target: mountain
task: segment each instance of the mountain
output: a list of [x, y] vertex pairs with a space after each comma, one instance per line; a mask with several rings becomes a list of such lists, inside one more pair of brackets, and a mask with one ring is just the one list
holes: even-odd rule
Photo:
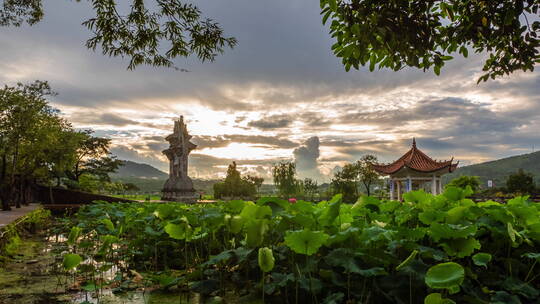
[[115, 179], [128, 178], [154, 179], [164, 180], [168, 178], [168, 174], [164, 172], [157, 169], [151, 165], [139, 163], [131, 161], [123, 161], [124, 165], [119, 168], [115, 173], [111, 174], [111, 178]]
[[507, 177], [521, 169], [534, 175], [537, 186], [540, 184], [540, 151], [536, 152], [501, 159], [462, 167], [460, 167], [454, 172], [444, 176], [444, 180], [447, 181], [459, 176], [466, 175], [479, 176], [482, 182], [483, 187], [487, 187], [487, 180], [493, 180], [495, 188], [505, 186]]
[[[109, 175], [113, 181], [117, 181], [125, 183], [131, 183], [136, 185], [143, 193], [157, 193], [161, 191], [165, 182], [168, 177], [168, 174], [150, 165], [131, 161], [124, 161], [124, 165], [119, 168], [116, 172]], [[197, 191], [202, 191], [206, 193], [212, 193], [213, 189], [213, 185], [219, 180], [205, 180], [192, 178], [194, 187]]]

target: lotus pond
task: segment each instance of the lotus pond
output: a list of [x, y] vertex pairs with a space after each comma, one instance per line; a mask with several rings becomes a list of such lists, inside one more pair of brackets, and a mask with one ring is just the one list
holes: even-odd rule
[[203, 205], [136, 203], [98, 203], [81, 208], [74, 216], [56, 222], [50, 235], [60, 235], [59, 242], [51, 242], [57, 253], [51, 262], [60, 283], [66, 290], [71, 302], [106, 303], [112, 300], [121, 303], [264, 303], [540, 303], [540, 204], [529, 202], [527, 197], [516, 197], [505, 204], [489, 201], [476, 203], [467, 198], [471, 190], [449, 187], [443, 195], [435, 196], [419, 191], [404, 194], [404, 202], [384, 201], [365, 196], [353, 205], [342, 203], [340, 195], [316, 204], [299, 200], [294, 204], [274, 198], [263, 198], [255, 202], [237, 200]]

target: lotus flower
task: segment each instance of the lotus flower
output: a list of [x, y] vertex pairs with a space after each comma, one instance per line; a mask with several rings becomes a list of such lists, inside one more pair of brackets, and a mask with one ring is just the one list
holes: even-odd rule
[[289, 200], [289, 203], [294, 204], [298, 201], [297, 200], [296, 198], [289, 198], [288, 202]]

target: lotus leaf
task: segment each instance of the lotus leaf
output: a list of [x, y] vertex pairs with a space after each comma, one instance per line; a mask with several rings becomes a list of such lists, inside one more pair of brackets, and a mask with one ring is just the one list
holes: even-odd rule
[[264, 219], [257, 219], [248, 221], [245, 225], [246, 235], [246, 242], [249, 247], [257, 247], [261, 245], [268, 227], [268, 220]]
[[81, 256], [77, 254], [73, 254], [67, 253], [69, 254], [65, 254], [63, 260], [63, 266], [65, 270], [70, 270], [78, 266], [82, 261], [83, 260]]
[[424, 304], [455, 304], [455, 302], [454, 301], [450, 299], [442, 298], [442, 295], [439, 293], [432, 293], [427, 296], [426, 296], [424, 300]]
[[454, 262], [446, 262], [430, 267], [427, 272], [425, 278], [425, 282], [430, 288], [439, 289], [452, 289], [461, 285], [464, 279], [465, 275], [464, 269], [461, 265]]
[[285, 244], [295, 252], [301, 254], [312, 255], [318, 251], [321, 246], [325, 243], [329, 236], [325, 233], [320, 231], [312, 231], [308, 229], [304, 229], [306, 230], [292, 231], [287, 233], [285, 237]]
[[492, 257], [491, 254], [487, 253], [476, 253], [478, 254], [473, 255], [472, 259], [473, 259], [474, 264], [478, 266], [482, 266], [487, 268], [487, 264], [491, 261]]
[[165, 227], [164, 229], [165, 231], [171, 238], [181, 240], [186, 239], [186, 238], [188, 234], [189, 227], [190, 226], [185, 223], [179, 224], [168, 223]]

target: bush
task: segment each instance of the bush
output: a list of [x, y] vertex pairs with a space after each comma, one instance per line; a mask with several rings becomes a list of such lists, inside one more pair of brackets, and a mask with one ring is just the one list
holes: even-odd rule
[[533, 174], [525, 172], [520, 168], [517, 172], [509, 176], [506, 183], [507, 188], [508, 192], [512, 193], [516, 193], [529, 194], [535, 192], [535, 186]]

